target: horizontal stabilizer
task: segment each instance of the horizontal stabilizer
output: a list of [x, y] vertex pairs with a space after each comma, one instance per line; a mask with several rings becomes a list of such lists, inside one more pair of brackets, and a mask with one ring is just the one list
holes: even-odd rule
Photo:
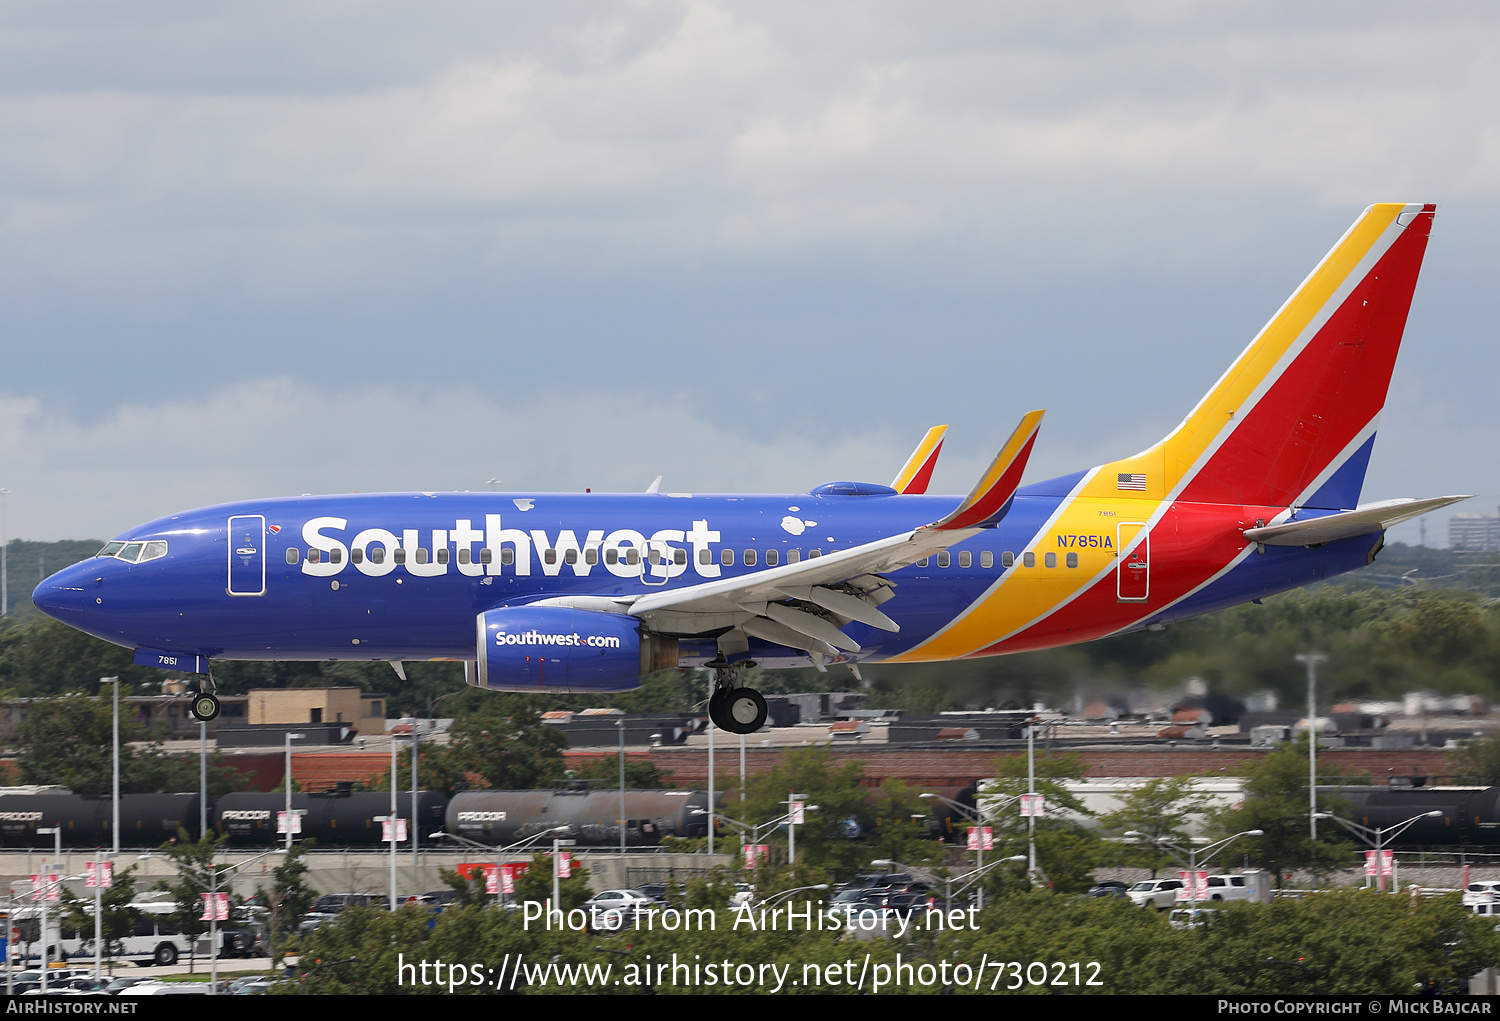
[[891, 488], [902, 494], [925, 494], [940, 453], [948, 425], [939, 425], [929, 429], [891, 484]]
[[1276, 546], [1311, 546], [1378, 532], [1410, 519], [1472, 497], [1457, 495], [1420, 500], [1408, 499], [1389, 500], [1363, 506], [1354, 510], [1309, 519], [1289, 521], [1245, 530], [1243, 534], [1249, 541]]
[[941, 531], [991, 527], [999, 521], [1019, 486], [1037, 434], [1044, 411], [1038, 410], [1026, 414], [984, 474], [961, 504], [949, 515], [927, 527]]

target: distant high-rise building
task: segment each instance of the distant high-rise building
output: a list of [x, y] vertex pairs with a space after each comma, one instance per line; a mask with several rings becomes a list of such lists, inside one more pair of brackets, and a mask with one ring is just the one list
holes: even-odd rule
[[1448, 530], [1449, 547], [1456, 551], [1479, 552], [1491, 552], [1500, 551], [1500, 513], [1490, 514], [1479, 512], [1457, 512], [1449, 519]]

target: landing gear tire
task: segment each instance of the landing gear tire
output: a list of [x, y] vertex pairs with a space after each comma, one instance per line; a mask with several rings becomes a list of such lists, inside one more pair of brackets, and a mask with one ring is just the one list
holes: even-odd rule
[[724, 721], [727, 715], [725, 707], [725, 700], [729, 693], [729, 688], [716, 688], [708, 700], [708, 713], [712, 722], [721, 729], [725, 729]]
[[710, 716], [714, 723], [721, 729], [734, 734], [750, 734], [760, 729], [765, 723], [768, 713], [766, 702], [759, 692], [750, 688], [720, 689], [710, 700]]
[[189, 712], [197, 720], [204, 722], [211, 721], [219, 716], [221, 708], [219, 700], [213, 694], [201, 693], [194, 696], [190, 704]]

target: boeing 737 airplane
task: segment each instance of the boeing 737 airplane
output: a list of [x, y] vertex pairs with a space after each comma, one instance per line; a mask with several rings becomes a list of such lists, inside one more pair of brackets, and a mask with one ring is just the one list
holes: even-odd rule
[[[1433, 205], [1378, 204], [1367, 209], [1178, 427], [1150, 449], [1114, 462], [1023, 487], [1020, 483], [1043, 413], [1028, 412], [967, 497], [925, 495], [943, 428], [931, 430], [892, 486], [835, 481], [795, 495], [525, 493], [417, 493], [264, 499], [180, 513], [129, 530], [85, 561], [45, 579], [33, 595], [36, 607], [69, 625], [135, 651], [135, 663], [209, 674], [214, 660], [386, 660], [462, 660], [472, 685], [509, 692], [620, 692], [660, 669], [691, 665], [715, 670], [711, 720], [731, 733], [753, 733], [766, 721], [765, 699], [745, 684], [745, 668], [931, 662], [1043, 649], [1158, 626], [1331, 577], [1372, 562], [1390, 526], [1465, 497], [1358, 503], [1364, 476], [1433, 219]], [[195, 715], [212, 716], [218, 705], [208, 692], [194, 702]]]

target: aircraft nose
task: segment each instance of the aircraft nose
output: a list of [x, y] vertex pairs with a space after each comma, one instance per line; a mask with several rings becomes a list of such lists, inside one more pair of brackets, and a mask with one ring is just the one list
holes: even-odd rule
[[74, 627], [83, 628], [85, 607], [91, 602], [85, 586], [91, 582], [87, 571], [80, 571], [76, 566], [57, 573], [43, 581], [33, 592], [32, 600], [37, 609], [57, 620]]

